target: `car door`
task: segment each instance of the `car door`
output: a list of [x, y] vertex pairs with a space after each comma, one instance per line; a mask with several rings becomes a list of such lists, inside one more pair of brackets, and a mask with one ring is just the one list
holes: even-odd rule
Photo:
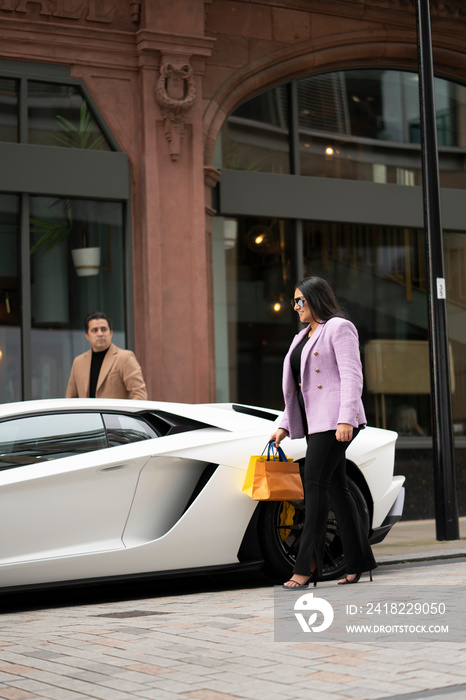
[[100, 412], [68, 412], [25, 416], [0, 422], [0, 530], [3, 534], [0, 543], [0, 564], [27, 561], [123, 548], [122, 535], [133, 497], [139, 473], [148, 458], [144, 449], [133, 452], [131, 443], [107, 448], [107, 434]]

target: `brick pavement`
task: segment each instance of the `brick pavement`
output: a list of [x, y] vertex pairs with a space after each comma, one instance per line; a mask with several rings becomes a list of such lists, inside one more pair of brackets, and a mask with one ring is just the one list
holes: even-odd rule
[[[14, 598], [16, 608], [0, 615], [0, 699], [21, 700], [36, 698], [52, 700], [81, 700], [88, 698], [107, 700], [153, 699], [162, 700], [284, 700], [304, 698], [324, 700], [395, 698], [454, 698], [466, 695], [466, 643], [426, 642], [329, 643], [318, 641], [293, 643], [273, 641], [273, 588], [260, 578], [249, 587], [249, 574], [239, 579], [234, 577], [202, 580], [197, 584], [191, 579], [179, 582], [170, 592], [170, 584], [146, 584], [142, 589], [128, 587], [114, 590], [108, 597], [103, 587], [98, 594], [80, 595], [73, 593], [50, 594], [32, 601], [29, 611]], [[465, 557], [418, 564], [381, 566], [376, 572], [374, 583], [359, 583], [373, 593], [380, 584], [410, 583], [427, 592], [443, 581], [458, 586], [458, 593], [464, 595]], [[324, 596], [336, 583], [319, 584], [317, 591]], [[337, 590], [350, 600], [356, 586]]]

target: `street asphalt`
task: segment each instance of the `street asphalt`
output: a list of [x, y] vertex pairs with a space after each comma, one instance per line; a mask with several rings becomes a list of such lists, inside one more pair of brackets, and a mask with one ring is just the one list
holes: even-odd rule
[[[460, 618], [466, 611], [465, 595], [466, 563], [466, 518], [460, 519], [460, 540], [437, 542], [434, 521], [400, 522], [382, 543], [373, 548], [379, 565], [370, 584], [366, 573], [356, 586], [337, 587], [336, 581], [321, 583], [307, 591], [336, 605], [367, 607], [389, 592], [399, 592], [399, 599], [416, 600], [425, 605], [447, 601], [443, 622], [450, 622], [450, 636], [433, 633], [421, 639], [402, 635], [381, 633], [365, 641], [354, 641], [348, 636], [335, 641], [323, 632], [296, 629], [298, 641], [275, 641], [277, 608], [273, 604], [279, 589], [258, 572], [180, 579], [175, 581], [128, 583], [0, 596], [0, 699], [19, 700], [38, 698], [52, 700], [81, 700], [88, 698], [107, 700], [263, 700], [321, 700], [366, 699], [415, 700], [422, 698], [457, 700], [466, 698], [466, 631]], [[293, 593], [293, 601], [303, 594]], [[408, 622], [419, 622], [412, 615]]]

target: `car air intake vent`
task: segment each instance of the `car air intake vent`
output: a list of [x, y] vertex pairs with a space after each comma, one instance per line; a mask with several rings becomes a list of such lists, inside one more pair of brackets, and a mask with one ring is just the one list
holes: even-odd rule
[[185, 513], [206, 485], [218, 467], [217, 464], [210, 463], [209, 465], [208, 463], [200, 476], [196, 485], [185, 507], [184, 511]]
[[232, 407], [236, 412], [242, 413], [256, 417], [266, 419], [274, 422], [277, 418], [277, 414], [272, 413], [247, 406], [235, 404], [233, 404]]
[[144, 414], [145, 419], [155, 428], [160, 435], [170, 435], [210, 427], [206, 424], [186, 417], [173, 414], [160, 410]]

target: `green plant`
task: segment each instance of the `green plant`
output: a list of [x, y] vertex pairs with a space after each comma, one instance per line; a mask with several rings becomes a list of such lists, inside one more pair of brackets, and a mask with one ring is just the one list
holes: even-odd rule
[[30, 253], [31, 255], [41, 249], [43, 255], [54, 246], [64, 240], [71, 232], [73, 228], [73, 220], [71, 206], [70, 202], [65, 202], [65, 217], [57, 216], [52, 207], [43, 207], [55, 218], [51, 219], [46, 219], [30, 218], [30, 230], [31, 234], [38, 234], [41, 236], [31, 248]]
[[58, 215], [53, 205], [43, 207], [53, 218], [42, 219], [30, 217], [30, 233], [40, 235], [40, 237], [31, 248], [30, 253], [31, 255], [40, 250], [42, 250], [43, 255], [56, 245], [60, 243], [73, 232], [77, 233], [81, 241], [81, 247], [85, 248], [88, 244], [88, 226], [86, 221], [78, 222], [76, 218], [73, 214], [73, 202], [67, 198], [64, 202], [64, 216]]
[[80, 111], [78, 125], [73, 124], [71, 121], [60, 115], [56, 116], [61, 133], [54, 134], [52, 138], [58, 145], [67, 147], [93, 150], [98, 149], [104, 141], [103, 135], [95, 136], [95, 121], [85, 102], [83, 102]]

